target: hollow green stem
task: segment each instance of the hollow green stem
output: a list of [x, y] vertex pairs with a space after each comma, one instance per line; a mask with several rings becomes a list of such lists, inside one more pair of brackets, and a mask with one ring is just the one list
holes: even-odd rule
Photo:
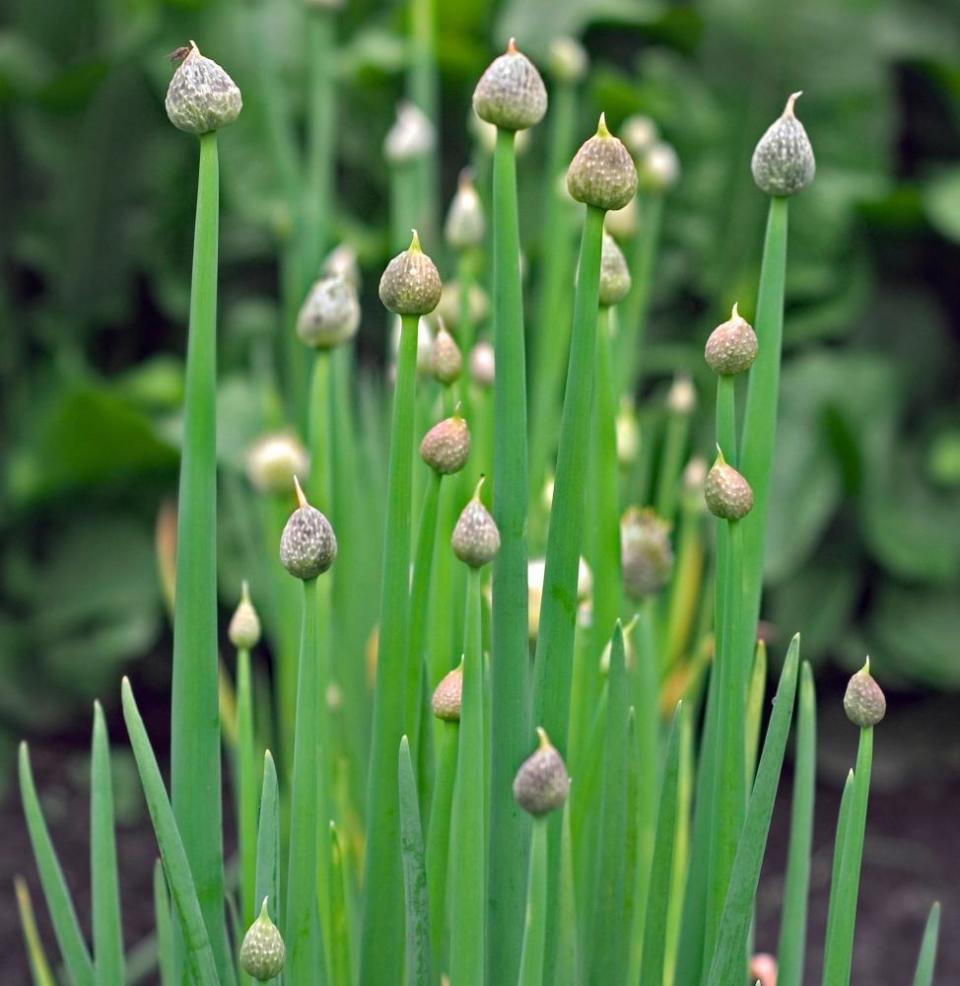
[[691, 420], [691, 413], [670, 409], [668, 416], [657, 480], [656, 511], [661, 518], [672, 522], [676, 511], [680, 488], [681, 471], [687, 447]]
[[526, 918], [520, 965], [519, 986], [542, 986], [543, 979], [545, 930], [547, 903], [547, 863], [548, 835], [546, 823], [542, 820], [536, 820], [533, 826]]
[[458, 741], [459, 727], [457, 723], [441, 721], [437, 757], [437, 768], [430, 813], [427, 841], [427, 863], [428, 891], [432, 934], [433, 970], [438, 971], [442, 966], [443, 944], [446, 940], [446, 905], [451, 813], [458, 755]]
[[[411, 46], [408, 79], [409, 92], [412, 102], [417, 105], [436, 128], [439, 124], [438, 80], [435, 49], [435, 17], [434, 0], [411, 0], [410, 9]], [[416, 161], [416, 176], [420, 209], [416, 226], [427, 239], [433, 240], [437, 233], [437, 190], [439, 186], [439, 133], [430, 151]]]
[[488, 970], [491, 982], [511, 983], [516, 979], [519, 966], [525, 901], [530, 822], [512, 798], [511, 783], [529, 742], [529, 685], [527, 591], [527, 448], [525, 354], [514, 133], [498, 129], [493, 166], [493, 310], [497, 380], [494, 392], [493, 513], [501, 535], [501, 549], [494, 563], [493, 579], [490, 788], [490, 844], [487, 919], [489, 926]]
[[400, 743], [398, 773], [399, 777], [399, 797], [401, 824], [401, 838], [405, 892], [406, 936], [406, 983], [410, 986], [431, 986], [432, 978], [429, 911], [424, 851], [416, 785], [407, 737], [403, 736]]
[[255, 920], [256, 864], [256, 841], [258, 806], [258, 763], [255, 752], [255, 738], [249, 649], [241, 648], [237, 653], [236, 691], [237, 709], [237, 744], [236, 757], [238, 832], [242, 913], [242, 923], [247, 927]]

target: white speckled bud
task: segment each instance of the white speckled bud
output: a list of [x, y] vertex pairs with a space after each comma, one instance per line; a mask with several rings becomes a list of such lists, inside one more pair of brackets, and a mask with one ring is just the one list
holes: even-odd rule
[[734, 304], [730, 319], [716, 327], [710, 335], [705, 346], [705, 361], [716, 374], [727, 376], [740, 374], [751, 367], [757, 355], [758, 349], [758, 342], [756, 334], [748, 322], [740, 315], [736, 304]]
[[243, 581], [241, 599], [231, 619], [228, 630], [228, 636], [234, 647], [238, 649], [249, 650], [256, 646], [261, 636], [261, 626], [259, 618], [251, 600], [247, 581]]
[[482, 203], [474, 185], [470, 169], [465, 169], [461, 172], [457, 191], [451, 203], [447, 216], [444, 231], [447, 242], [454, 250], [462, 250], [481, 245], [484, 240], [486, 224]]
[[329, 569], [336, 557], [337, 551], [337, 541], [331, 525], [323, 513], [307, 503], [299, 482], [294, 479], [299, 505], [288, 520], [282, 534], [280, 548], [280, 560], [289, 573], [304, 581], [318, 577]]
[[875, 726], [884, 718], [886, 710], [886, 701], [883, 691], [871, 674], [869, 658], [867, 658], [864, 667], [851, 677], [848, 683], [843, 700], [844, 709], [851, 722], [862, 728], [869, 728]]
[[199, 135], [218, 130], [236, 120], [242, 108], [242, 97], [239, 89], [231, 78], [217, 63], [201, 54], [195, 43], [191, 41], [188, 47], [176, 51], [171, 57], [180, 62], [169, 83], [165, 101], [167, 115], [173, 125], [184, 132]]
[[650, 117], [644, 115], [636, 114], [626, 118], [621, 127], [621, 139], [636, 162], [640, 162], [659, 139], [658, 127]]
[[680, 174], [680, 166], [679, 159], [673, 147], [665, 142], [659, 141], [648, 150], [641, 163], [639, 179], [641, 185], [649, 191], [657, 193], [665, 192], [679, 180]]
[[251, 483], [259, 492], [278, 495], [287, 494], [293, 485], [295, 476], [306, 476], [309, 466], [309, 459], [306, 449], [292, 432], [280, 432], [261, 436], [246, 452], [246, 471]]
[[623, 143], [609, 132], [603, 115], [601, 115], [596, 134], [587, 140], [577, 152], [568, 169], [566, 180], [568, 192], [576, 201], [605, 210], [622, 209], [634, 197], [637, 186], [637, 172], [633, 160]]
[[463, 667], [462, 663], [450, 671], [441, 679], [433, 693], [431, 705], [434, 716], [444, 721], [451, 722], [459, 722], [461, 715], [463, 672]]
[[244, 972], [258, 981], [265, 982], [278, 977], [284, 966], [286, 957], [284, 941], [278, 929], [270, 919], [267, 908], [268, 898], [264, 898], [260, 914], [244, 935], [240, 950], [240, 965]]
[[801, 92], [790, 95], [783, 113], [766, 131], [755, 148], [751, 164], [752, 172], [756, 185], [770, 196], [789, 196], [801, 191], [813, 181], [816, 169], [813, 149], [805, 129], [795, 115], [795, 103]]
[[498, 528], [492, 516], [480, 500], [480, 492], [483, 481], [482, 477], [472, 498], [464, 508], [455, 526], [451, 540], [452, 547], [458, 558], [473, 568], [479, 568], [493, 560], [500, 550], [500, 537]]
[[396, 121], [387, 134], [384, 144], [384, 155], [391, 164], [403, 164], [423, 157], [431, 152], [435, 143], [435, 128], [423, 111], [413, 103], [403, 102], [398, 106]]
[[616, 242], [607, 232], [603, 234], [599, 287], [599, 304], [604, 307], [616, 305], [626, 297], [631, 288], [631, 276], [624, 256]]
[[440, 319], [438, 330], [432, 341], [430, 352], [430, 370], [436, 380], [445, 386], [451, 386], [462, 374], [463, 358], [460, 350], [452, 336], [446, 329], [442, 319]]
[[536, 125], [543, 117], [547, 108], [547, 93], [541, 76], [530, 60], [516, 49], [515, 40], [511, 39], [506, 52], [494, 60], [484, 72], [475, 89], [473, 96], [473, 107], [476, 114], [483, 120], [504, 130], [521, 131]]
[[425, 463], [442, 476], [459, 472], [467, 462], [470, 451], [470, 432], [466, 422], [456, 410], [453, 415], [437, 423], [425, 435], [420, 446], [420, 456]]
[[673, 570], [674, 557], [670, 539], [670, 524], [658, 517], [652, 509], [631, 507], [627, 510], [621, 520], [621, 560], [624, 586], [628, 595], [637, 599], [660, 592], [668, 583]]
[[704, 498], [708, 508], [713, 515], [725, 520], [740, 520], [749, 513], [753, 505], [753, 492], [746, 478], [726, 462], [721, 451], [707, 475], [704, 486]]
[[423, 253], [417, 233], [414, 230], [410, 247], [392, 259], [386, 267], [379, 284], [379, 298], [386, 308], [398, 315], [426, 315], [433, 311], [440, 299], [442, 287], [438, 271], [430, 257]]
[[513, 784], [513, 796], [520, 807], [535, 817], [541, 817], [563, 805], [569, 793], [570, 779], [563, 760], [542, 727], [537, 727], [539, 742], [538, 749], [523, 762], [516, 775]]
[[550, 45], [548, 66], [550, 73], [557, 81], [570, 84], [581, 81], [586, 74], [588, 67], [588, 55], [582, 44], [574, 38], [569, 36], [558, 36], [553, 39]]
[[495, 356], [493, 347], [489, 342], [482, 340], [473, 347], [470, 354], [469, 367], [472, 380], [480, 387], [487, 388], [493, 386], [495, 379]]
[[340, 276], [327, 276], [316, 281], [310, 290], [298, 314], [296, 326], [297, 336], [307, 345], [321, 349], [328, 349], [347, 341], [356, 334], [360, 321], [360, 307], [355, 288], [351, 282]]

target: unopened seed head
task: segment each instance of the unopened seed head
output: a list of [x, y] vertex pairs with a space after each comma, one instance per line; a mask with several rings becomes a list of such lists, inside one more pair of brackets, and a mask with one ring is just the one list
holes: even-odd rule
[[325, 276], [337, 276], [345, 279], [352, 285], [355, 291], [359, 292], [361, 284], [361, 278], [357, 253], [353, 246], [347, 243], [341, 243], [328, 254], [324, 261], [322, 271]]
[[393, 164], [403, 164], [424, 157], [432, 151], [435, 143], [435, 129], [432, 123], [419, 107], [409, 102], [403, 102], [398, 106], [396, 120], [385, 138], [384, 153], [387, 160]]
[[436, 380], [445, 386], [449, 386], [459, 379], [462, 371], [463, 361], [461, 352], [452, 336], [446, 329], [441, 319], [439, 328], [432, 342], [430, 352], [430, 369]]
[[447, 673], [438, 684], [433, 693], [431, 705], [434, 716], [442, 720], [450, 722], [459, 722], [461, 714], [463, 671], [462, 661], [458, 666]]
[[461, 173], [457, 191], [451, 203], [447, 216], [444, 231], [447, 242], [454, 250], [462, 250], [481, 245], [484, 241], [486, 222], [482, 204], [468, 168]]
[[715, 328], [708, 338], [705, 348], [705, 359], [710, 368], [719, 375], [730, 376], [742, 373], [751, 367], [757, 355], [758, 349], [758, 340], [753, 328], [739, 313], [735, 304], [730, 318]]
[[500, 550], [500, 535], [495, 521], [480, 499], [481, 478], [473, 497], [463, 509], [453, 531], [451, 542], [454, 551], [458, 558], [473, 568], [479, 568], [493, 560]]
[[671, 412], [678, 415], [691, 415], [696, 406], [696, 390], [691, 378], [686, 374], [680, 373], [675, 378], [667, 394], [666, 405]]
[[755, 183], [763, 191], [772, 196], [790, 196], [806, 188], [814, 179], [816, 167], [813, 149], [805, 129], [795, 114], [795, 103], [801, 92], [790, 95], [783, 113], [767, 130], [757, 144], [752, 159], [751, 168]]
[[295, 434], [286, 431], [264, 435], [256, 440], [246, 453], [246, 471], [251, 483], [259, 492], [277, 495], [287, 495], [293, 486], [294, 476], [306, 476], [309, 468], [309, 457], [305, 448]]
[[605, 232], [603, 236], [599, 288], [599, 305], [606, 307], [616, 305], [626, 297], [631, 288], [631, 277], [625, 257], [613, 237]]
[[640, 166], [640, 183], [646, 189], [653, 192], [661, 193], [666, 191], [679, 181], [680, 174], [680, 163], [675, 149], [669, 144], [664, 141], [657, 141], [646, 153]]
[[851, 722], [862, 728], [869, 728], [875, 726], [884, 718], [886, 710], [886, 701], [884, 693], [870, 672], [869, 657], [863, 667], [851, 677], [848, 683], [843, 700], [844, 709]]
[[488, 341], [482, 340], [475, 345], [471, 351], [469, 364], [471, 377], [478, 386], [488, 388], [493, 386], [495, 378], [495, 356], [493, 347]]
[[356, 334], [360, 321], [360, 307], [355, 288], [351, 282], [341, 276], [324, 276], [313, 284], [298, 314], [296, 326], [297, 335], [305, 344], [320, 349], [328, 349], [347, 341]]
[[435, 309], [440, 299], [442, 287], [438, 271], [432, 260], [422, 250], [415, 230], [410, 247], [392, 259], [387, 266], [380, 280], [379, 295], [381, 301], [387, 309], [399, 315], [427, 315]]
[[687, 463], [682, 476], [682, 485], [685, 493], [702, 495], [704, 485], [707, 477], [708, 469], [706, 460], [700, 456], [695, 456]]
[[704, 485], [704, 498], [708, 508], [713, 515], [719, 518], [729, 520], [740, 520], [749, 513], [753, 505], [753, 492], [746, 478], [734, 468], [725, 462], [721, 454], [708, 472]]
[[608, 211], [605, 218], [605, 229], [619, 241], [623, 242], [632, 238], [637, 233], [639, 226], [639, 215], [635, 196], [622, 209]]
[[636, 113], [627, 118], [621, 126], [621, 139], [636, 162], [639, 163], [658, 140], [659, 136], [657, 125], [650, 117]]
[[260, 640], [261, 632], [261, 626], [259, 618], [250, 598], [248, 582], [244, 581], [242, 585], [242, 594], [241, 599], [231, 619], [228, 630], [229, 638], [234, 647], [238, 649], [249, 650], [255, 647]]
[[633, 160], [623, 143], [609, 132], [602, 114], [597, 133], [586, 141], [577, 152], [567, 171], [567, 190], [576, 201], [605, 210], [621, 209], [634, 197], [637, 186], [637, 171]]
[[624, 588], [631, 598], [638, 599], [658, 593], [668, 584], [673, 570], [674, 556], [670, 538], [671, 524], [658, 517], [652, 509], [632, 507], [627, 510], [621, 519], [621, 560]]
[[170, 81], [166, 95], [165, 104], [168, 117], [175, 127], [185, 132], [200, 135], [217, 130], [235, 121], [242, 109], [242, 97], [239, 89], [231, 78], [217, 63], [201, 54], [192, 40], [188, 48], [174, 53], [180, 62]]
[[588, 56], [586, 51], [579, 41], [569, 36], [558, 36], [551, 41], [549, 52], [549, 71], [557, 81], [567, 83], [574, 83], [583, 79], [588, 69]]
[[420, 455], [424, 462], [441, 475], [453, 474], [461, 470], [468, 460], [470, 449], [470, 432], [466, 421], [456, 413], [454, 415], [439, 422], [426, 433], [420, 445]]
[[516, 775], [513, 784], [513, 795], [520, 807], [535, 817], [541, 817], [563, 805], [569, 795], [570, 781], [563, 759], [550, 741], [545, 731], [538, 726], [539, 745], [537, 750], [523, 762]]
[[444, 283], [440, 301], [432, 317], [435, 321], [441, 318], [447, 326], [461, 329], [464, 315], [468, 318], [471, 325], [475, 326], [485, 321], [489, 313], [490, 304], [488, 296], [481, 286], [471, 280], [467, 289], [467, 309], [465, 313], [461, 309], [461, 285], [459, 280], [455, 279]]
[[538, 124], [547, 110], [547, 92], [540, 74], [527, 57], [517, 50], [512, 38], [507, 51], [492, 62], [484, 72], [475, 89], [473, 96], [473, 107], [476, 114], [483, 120], [504, 130], [521, 131]]
[[264, 898], [260, 913], [244, 936], [240, 950], [240, 965], [244, 972], [258, 981], [265, 982], [277, 977], [283, 969], [286, 957], [284, 941], [279, 931], [270, 918], [267, 909], [268, 898]]
[[295, 483], [300, 505], [290, 516], [281, 535], [280, 558], [283, 565], [291, 575], [305, 581], [315, 578], [329, 569], [336, 557], [337, 551], [337, 541], [331, 525], [322, 512], [308, 504], [296, 479]]

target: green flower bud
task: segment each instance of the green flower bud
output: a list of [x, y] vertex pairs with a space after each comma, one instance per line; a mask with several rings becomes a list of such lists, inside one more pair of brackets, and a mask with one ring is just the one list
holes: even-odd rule
[[485, 235], [486, 223], [482, 204], [473, 182], [470, 170], [465, 168], [460, 175], [457, 191], [452, 201], [447, 215], [444, 232], [448, 243], [454, 250], [462, 250], [481, 245]]
[[420, 456], [425, 463], [441, 475], [453, 474], [463, 468], [469, 456], [470, 448], [470, 432], [466, 421], [455, 410], [454, 415], [439, 422], [426, 433], [420, 445]]
[[870, 673], [870, 663], [867, 657], [864, 667], [851, 677], [848, 683], [843, 700], [844, 711], [851, 722], [862, 728], [869, 728], [875, 726], [884, 718], [886, 710], [886, 700], [882, 690]]
[[260, 640], [261, 632], [261, 626], [259, 618], [250, 598], [248, 582], [244, 580], [242, 584], [242, 593], [241, 600], [234, 613], [229, 624], [228, 633], [229, 638], [234, 647], [238, 649], [249, 650], [255, 647]]
[[547, 110], [547, 94], [542, 78], [533, 64], [517, 50], [515, 42], [511, 37], [506, 53], [495, 59], [486, 70], [477, 84], [473, 96], [473, 108], [479, 118], [504, 130], [521, 131], [538, 124]]
[[656, 124], [650, 117], [636, 114], [627, 118], [623, 123], [621, 129], [621, 139], [636, 162], [640, 162], [646, 155], [659, 139], [658, 128]]
[[739, 315], [737, 305], [734, 304], [730, 319], [716, 327], [709, 337], [705, 347], [705, 359], [710, 368], [719, 375], [730, 376], [744, 372], [752, 366], [758, 351], [758, 342], [756, 334], [748, 322]]
[[385, 138], [384, 153], [388, 163], [401, 165], [424, 157], [432, 151], [435, 143], [435, 129], [432, 123], [419, 107], [409, 102], [403, 102], [398, 106], [396, 121]]
[[307, 502], [297, 478], [294, 479], [299, 506], [288, 519], [282, 534], [280, 548], [280, 560], [289, 573], [304, 581], [315, 578], [329, 569], [337, 555], [337, 542], [333, 529], [325, 516]]
[[627, 510], [621, 520], [621, 560], [624, 588], [631, 598], [638, 599], [660, 592], [668, 583], [673, 572], [674, 556], [670, 538], [671, 524], [658, 517], [652, 509], [632, 507]]
[[454, 339], [446, 329], [442, 319], [439, 319], [439, 328], [432, 342], [430, 352], [430, 369], [436, 380], [445, 386], [450, 386], [461, 376], [463, 361], [461, 352]]
[[441, 680], [434, 691], [431, 704], [433, 713], [439, 719], [450, 722], [459, 722], [461, 715], [463, 672], [463, 665], [462, 660], [459, 665], [447, 673]]
[[722, 453], [718, 451], [717, 459], [707, 475], [704, 486], [704, 498], [708, 508], [713, 515], [719, 518], [729, 520], [740, 520], [749, 513], [753, 505], [753, 492], [745, 477], [724, 460]]
[[166, 95], [165, 104], [168, 117], [175, 127], [185, 132], [200, 135], [220, 129], [236, 120], [242, 108], [242, 97], [239, 89], [231, 78], [217, 63], [201, 54], [195, 42], [191, 41], [190, 46], [176, 50], [171, 57], [179, 64], [170, 81]]
[[605, 232], [603, 236], [599, 288], [599, 304], [604, 307], [616, 305], [626, 297], [631, 288], [631, 277], [625, 257], [613, 237]]
[[566, 36], [558, 36], [551, 41], [549, 52], [549, 71], [560, 82], [571, 84], [581, 81], [584, 77], [588, 68], [588, 56], [586, 51], [579, 41], [572, 37]]
[[570, 781], [563, 759], [552, 745], [543, 727], [538, 727], [539, 746], [537, 750], [523, 762], [516, 775], [513, 784], [513, 795], [520, 807], [535, 817], [541, 817], [563, 805], [569, 793]]
[[766, 131], [756, 146], [752, 159], [751, 168], [755, 183], [762, 191], [772, 196], [789, 196], [801, 191], [813, 181], [816, 169], [813, 150], [805, 129], [795, 115], [794, 107], [796, 100], [802, 93], [797, 91], [789, 97], [783, 113]]
[[471, 378], [479, 387], [488, 388], [493, 386], [495, 379], [495, 355], [494, 350], [490, 343], [485, 340], [481, 340], [471, 349], [469, 364]]
[[298, 314], [296, 326], [297, 335], [304, 344], [321, 349], [329, 349], [352, 338], [356, 334], [360, 321], [360, 306], [354, 286], [345, 278], [337, 276], [326, 276], [314, 283]]
[[306, 450], [293, 432], [281, 432], [264, 435], [249, 448], [246, 457], [246, 471], [251, 483], [259, 492], [277, 495], [288, 493], [294, 481], [295, 476], [308, 474], [309, 458]]
[[422, 252], [418, 234], [414, 229], [410, 247], [392, 259], [386, 267], [379, 284], [379, 298], [386, 308], [398, 315], [427, 315], [435, 309], [440, 299], [442, 287], [438, 271], [432, 260]]
[[259, 981], [264, 982], [277, 977], [284, 967], [286, 955], [284, 941], [279, 931], [270, 918], [267, 910], [268, 898], [265, 897], [258, 917], [244, 935], [240, 950], [240, 965], [244, 972]]
[[566, 181], [569, 193], [576, 201], [605, 210], [622, 209], [634, 197], [637, 186], [637, 172], [632, 158], [622, 142], [610, 134], [602, 113], [596, 134], [583, 144], [576, 154], [568, 169]]
[[451, 540], [452, 547], [458, 558], [473, 568], [479, 568], [493, 560], [500, 550], [500, 535], [495, 521], [480, 500], [480, 492], [484, 479], [480, 479], [472, 498], [464, 508], [455, 526]]

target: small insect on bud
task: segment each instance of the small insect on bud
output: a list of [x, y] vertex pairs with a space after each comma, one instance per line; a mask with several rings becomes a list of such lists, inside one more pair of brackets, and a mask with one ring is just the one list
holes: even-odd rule
[[326, 276], [315, 282], [308, 294], [298, 314], [296, 326], [297, 335], [304, 344], [321, 349], [328, 349], [347, 341], [356, 334], [360, 321], [360, 307], [355, 288], [351, 282], [340, 276]]
[[482, 203], [473, 183], [471, 170], [465, 168], [460, 175], [457, 191], [451, 203], [447, 216], [444, 231], [449, 246], [456, 250], [462, 250], [481, 245], [485, 237], [486, 223]]
[[725, 461], [722, 452], [718, 450], [718, 457], [708, 473], [704, 485], [704, 498], [708, 508], [713, 515], [719, 518], [729, 520], [740, 520], [749, 513], [753, 505], [753, 492], [745, 477]]
[[674, 556], [670, 538], [671, 524], [658, 517], [652, 509], [632, 507], [627, 510], [621, 519], [621, 559], [624, 588], [631, 598], [638, 599], [660, 592], [669, 582], [673, 570]]
[[583, 46], [574, 38], [567, 36], [559, 36], [554, 38], [550, 45], [549, 54], [549, 70], [557, 81], [570, 84], [575, 83], [583, 79], [587, 71], [588, 65], [588, 55]]
[[246, 456], [246, 471], [251, 483], [259, 492], [277, 495], [288, 493], [294, 481], [294, 476], [308, 474], [309, 458], [306, 449], [292, 432], [279, 432], [265, 435], [258, 439], [249, 449]]
[[649, 191], [660, 193], [665, 192], [677, 182], [680, 176], [680, 164], [675, 149], [669, 144], [659, 140], [648, 150], [641, 163], [639, 180], [641, 185]]
[[435, 143], [435, 128], [429, 119], [418, 106], [409, 102], [403, 102], [398, 106], [396, 121], [387, 134], [384, 144], [384, 155], [390, 164], [401, 165], [422, 158], [431, 152]]
[[493, 348], [489, 342], [482, 340], [475, 345], [471, 351], [469, 365], [471, 377], [478, 386], [488, 388], [493, 386], [495, 378], [495, 356]]
[[463, 674], [463, 666], [462, 661], [459, 665], [447, 673], [438, 684], [433, 693], [431, 705], [434, 716], [444, 721], [453, 722], [459, 722], [461, 714]]
[[244, 935], [240, 950], [240, 965], [244, 972], [259, 981], [265, 982], [277, 977], [284, 967], [286, 955], [284, 941], [278, 929], [269, 916], [267, 908], [268, 898], [264, 898], [260, 914]]
[[767, 130], [756, 145], [751, 162], [751, 168], [755, 183], [762, 191], [772, 196], [789, 196], [801, 191], [813, 181], [816, 169], [814, 153], [805, 129], [795, 115], [795, 102], [802, 92], [796, 92], [789, 97], [782, 115]]
[[605, 230], [619, 241], [629, 240], [637, 233], [639, 226], [639, 216], [636, 198], [632, 198], [622, 209], [608, 211], [605, 217]]
[[239, 89], [231, 78], [217, 63], [201, 54], [195, 42], [191, 41], [189, 45], [174, 52], [170, 57], [179, 63], [169, 83], [165, 101], [167, 115], [173, 125], [184, 132], [199, 135], [218, 130], [236, 120], [242, 108], [242, 97]]
[[248, 582], [244, 580], [242, 584], [242, 591], [241, 600], [231, 619], [228, 630], [229, 639], [236, 649], [249, 650], [256, 646], [260, 639], [261, 633], [261, 626], [259, 618], [250, 598]]
[[869, 728], [875, 726], [884, 718], [886, 710], [886, 700], [882, 690], [871, 674], [869, 658], [867, 658], [864, 666], [849, 679], [843, 700], [844, 711], [851, 722], [862, 728]]
[[563, 805], [569, 793], [570, 779], [563, 760], [542, 727], [538, 727], [539, 747], [520, 767], [513, 782], [513, 795], [520, 807], [535, 817], [541, 817]]
[[568, 191], [575, 200], [603, 210], [614, 210], [623, 208], [634, 197], [637, 186], [637, 172], [632, 158], [623, 143], [609, 132], [602, 113], [596, 134], [587, 140], [576, 153], [568, 169], [566, 180]]
[[440, 299], [442, 287], [438, 271], [430, 257], [423, 253], [417, 233], [414, 229], [409, 248], [393, 258], [386, 267], [379, 284], [379, 298], [386, 308], [398, 315], [426, 315], [433, 311]]
[[635, 161], [640, 162], [657, 142], [659, 137], [657, 125], [650, 117], [638, 114], [626, 118], [621, 127], [621, 139]]
[[667, 393], [665, 402], [668, 410], [676, 415], [691, 415], [696, 406], [696, 391], [690, 376], [681, 373], [676, 376]]
[[528, 58], [518, 51], [514, 39], [511, 38], [505, 53], [494, 60], [484, 72], [475, 89], [473, 96], [473, 107], [477, 117], [504, 130], [521, 131], [538, 124], [547, 110], [547, 92], [540, 74]]
[[430, 352], [430, 369], [435, 379], [445, 386], [450, 386], [461, 376], [463, 361], [461, 352], [452, 336], [447, 330], [442, 319], [438, 319], [438, 330], [432, 341]]
[[458, 558], [473, 568], [479, 568], [493, 560], [500, 548], [500, 537], [498, 528], [492, 516], [480, 500], [480, 492], [484, 481], [481, 477], [472, 498], [464, 508], [455, 526], [451, 540], [452, 547]]
[[734, 304], [730, 318], [715, 328], [708, 338], [705, 348], [705, 359], [710, 368], [719, 375], [730, 376], [744, 372], [752, 366], [758, 351], [758, 342], [756, 334], [751, 325], [739, 314], [737, 304]]
[[307, 502], [296, 476], [294, 480], [299, 505], [287, 521], [281, 537], [280, 552], [281, 562], [290, 574], [305, 581], [315, 578], [329, 569], [336, 557], [337, 543], [333, 529], [325, 516]]
[[361, 285], [361, 278], [356, 250], [350, 245], [346, 243], [341, 243], [328, 254], [323, 263], [322, 271], [325, 276], [336, 276], [347, 280], [358, 293]]
[[603, 307], [614, 306], [624, 299], [630, 291], [631, 277], [624, 255], [612, 236], [607, 232], [603, 234], [599, 286], [599, 304]]
[[459, 406], [453, 415], [434, 425], [425, 435], [420, 446], [420, 456], [425, 463], [441, 475], [453, 474], [463, 468], [469, 456], [470, 448], [470, 434], [467, 422], [459, 415]]

